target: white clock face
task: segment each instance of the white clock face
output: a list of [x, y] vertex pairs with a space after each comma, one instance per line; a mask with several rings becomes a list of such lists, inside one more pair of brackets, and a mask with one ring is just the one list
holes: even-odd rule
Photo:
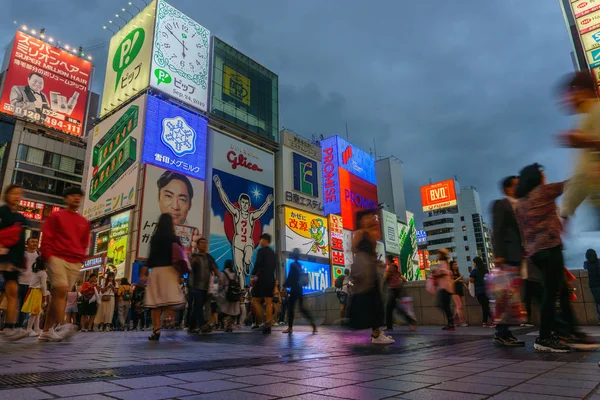
[[162, 52], [168, 64], [177, 71], [191, 76], [199, 74], [207, 68], [207, 57], [208, 51], [202, 40], [202, 36], [198, 33], [194, 24], [183, 19], [171, 16], [168, 16], [161, 20], [159, 24], [157, 39], [157, 46]]

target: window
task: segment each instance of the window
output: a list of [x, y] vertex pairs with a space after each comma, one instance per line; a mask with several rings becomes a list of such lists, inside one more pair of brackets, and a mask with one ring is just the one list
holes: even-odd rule
[[465, 251], [469, 251], [469, 246], [465, 246]]
[[470, 262], [471, 261], [471, 257], [469, 255], [468, 257], [467, 255], [466, 260]]
[[62, 171], [73, 173], [75, 169], [75, 159], [70, 157], [62, 156], [60, 158], [60, 164], [59, 169]]
[[76, 159], [75, 162], [75, 166], [74, 173], [77, 174], [82, 175], [83, 173], [84, 166], [84, 162], [85, 161]]
[[465, 221], [465, 217], [463, 216], [461, 216], [461, 222], [464, 222]]
[[19, 145], [18, 148], [17, 155], [17, 159], [23, 161], [24, 161], [27, 159], [28, 147], [24, 145]]
[[21, 185], [24, 189], [42, 193], [62, 197], [65, 189], [75, 185], [72, 183], [49, 177], [32, 174], [16, 170], [14, 176], [13, 183]]
[[30, 147], [28, 150], [27, 155], [26, 161], [33, 164], [42, 165], [44, 157], [44, 151]]
[[466, 236], [463, 237], [464, 241], [468, 241], [468, 237]]

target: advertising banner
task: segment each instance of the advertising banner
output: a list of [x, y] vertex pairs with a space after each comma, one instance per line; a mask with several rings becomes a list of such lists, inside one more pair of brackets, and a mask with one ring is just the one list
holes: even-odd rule
[[213, 135], [213, 168], [211, 200], [210, 251], [221, 270], [224, 266], [224, 262], [229, 259], [233, 261], [240, 281], [248, 283], [252, 268], [254, 255], [260, 236], [264, 233], [269, 233], [274, 237], [274, 155], [215, 131], [211, 131]]
[[[600, 11], [594, 11], [580, 18], [576, 19], [577, 28], [580, 34], [583, 34], [600, 29]], [[574, 14], [576, 11], [574, 8], [573, 10]]]
[[416, 233], [417, 243], [418, 245], [427, 244], [427, 235], [425, 231], [423, 230], [417, 230]]
[[340, 187], [339, 166], [337, 142], [334, 137], [321, 141], [322, 155], [322, 175], [323, 199], [325, 215], [341, 213], [340, 192]]
[[398, 224], [396, 215], [385, 210], [381, 210], [383, 222], [383, 235], [384, 241], [386, 248], [386, 252], [391, 254], [398, 255], [400, 254], [400, 241], [398, 231]]
[[455, 190], [454, 180], [448, 180], [424, 186], [421, 187], [421, 192], [423, 212], [429, 212], [435, 210], [452, 207], [457, 205], [457, 198]]
[[182, 102], [202, 111], [208, 111], [209, 59], [210, 31], [199, 24], [163, 0], [157, 0], [157, 12], [150, 80], [151, 86]]
[[205, 119], [152, 96], [148, 96], [146, 127], [144, 138], [143, 162], [155, 165], [199, 179], [204, 180], [206, 167], [207, 122]]
[[344, 169], [350, 173], [372, 184], [376, 184], [375, 159], [369, 154], [338, 136], [332, 136], [321, 141], [323, 162], [325, 162], [325, 157], [329, 156], [334, 165]]
[[342, 217], [332, 214], [328, 217], [330, 237], [331, 257], [331, 263], [333, 271], [333, 279], [335, 280], [338, 276], [342, 275], [345, 267], [344, 252], [344, 245], [343, 222]]
[[84, 262], [81, 269], [81, 272], [95, 269], [103, 267], [106, 263], [106, 259], [105, 255], [101, 255], [99, 256], [95, 256], [87, 258]]
[[299, 153], [308, 157], [312, 159], [320, 161], [321, 159], [321, 147], [316, 145], [311, 142], [288, 131], [284, 130], [280, 132], [283, 145], [290, 148], [293, 152]]
[[88, 142], [92, 149], [91, 159], [86, 180], [87, 184], [83, 208], [83, 216], [90, 220], [98, 218], [136, 204], [136, 194], [138, 174], [140, 164], [141, 152], [140, 146], [144, 125], [142, 118], [145, 114], [146, 104], [146, 96], [142, 96], [129, 104], [94, 127]]
[[94, 246], [92, 255], [96, 255], [106, 253], [108, 250], [109, 241], [110, 237], [110, 228], [97, 232], [93, 234], [94, 240], [93, 239]]
[[352, 242], [353, 234], [351, 230], [343, 229], [343, 241], [344, 255], [344, 259], [345, 267], [351, 269], [353, 261]]
[[212, 92], [211, 113], [214, 115], [236, 124], [245, 129], [274, 141], [277, 141], [279, 128], [278, 76], [214, 36], [213, 45], [212, 82]]
[[327, 218], [288, 207], [285, 207], [284, 213], [285, 235], [285, 251], [290, 252], [297, 248], [301, 252], [299, 253], [317, 257], [324, 257], [329, 258], [330, 253], [329, 248], [329, 240], [328, 223]]
[[376, 186], [354, 175], [343, 169], [339, 169], [341, 191], [341, 214], [343, 219], [344, 227], [351, 230], [357, 230], [355, 216], [357, 211], [367, 209], [376, 210], [378, 207], [377, 190]]
[[408, 211], [407, 212], [407, 217], [408, 225], [403, 225], [401, 236], [401, 254], [400, 258], [403, 275], [410, 281], [419, 280], [420, 276], [418, 272], [419, 267], [418, 260], [418, 252], [414, 214]]
[[[204, 181], [188, 177], [182, 174], [151, 165], [146, 165], [138, 242], [137, 259], [147, 259], [149, 251], [150, 238], [154, 232], [160, 215], [166, 213], [171, 215], [176, 225], [176, 232], [185, 246], [194, 248], [197, 240], [203, 232], [204, 212], [205, 186]], [[184, 227], [177, 227], [178, 224]]]
[[[318, 292], [321, 292], [333, 285], [332, 284], [330, 272], [330, 266], [326, 264], [304, 261], [300, 260], [299, 262], [301, 265], [304, 272], [308, 274], [309, 278], [309, 284], [303, 287], [303, 294]], [[286, 259], [286, 276], [288, 276], [290, 270], [290, 266], [294, 260], [290, 259]]]
[[117, 271], [115, 278], [120, 279], [125, 276], [125, 267], [127, 259], [127, 252], [129, 233], [130, 211], [128, 211], [111, 217], [110, 236], [108, 245], [108, 249], [106, 257], [107, 263], [115, 267]]
[[81, 136], [84, 128], [88, 90], [91, 78], [92, 64], [65, 50], [62, 50], [23, 32], [17, 31], [10, 57], [3, 90], [0, 100], [1, 112], [72, 135]]
[[156, 9], [156, 0], [154, 0], [139, 13], [112, 37], [110, 41], [100, 113], [101, 117], [110, 112], [144, 89], [149, 85], [150, 68]]

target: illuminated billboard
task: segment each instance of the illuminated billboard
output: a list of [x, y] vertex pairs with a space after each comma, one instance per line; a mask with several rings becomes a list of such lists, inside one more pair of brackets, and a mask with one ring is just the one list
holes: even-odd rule
[[333, 136], [321, 141], [322, 155], [324, 161], [327, 154], [333, 164], [370, 183], [376, 184], [375, 160], [370, 154], [351, 144], [339, 136]]
[[153, 1], [139, 13], [113, 36], [110, 41], [106, 69], [100, 114], [102, 117], [129, 100], [149, 85], [152, 48], [156, 8], [156, 1]]
[[278, 76], [221, 40], [214, 37], [213, 42], [211, 114], [233, 123], [243, 128], [273, 141], [277, 141], [279, 129], [279, 107]]
[[377, 189], [375, 185], [364, 180], [354, 175], [343, 169], [340, 169], [339, 174], [340, 178], [341, 194], [340, 205], [341, 203], [341, 215], [343, 219], [344, 228], [352, 230], [357, 230], [355, 218], [356, 212], [367, 209], [376, 210], [378, 206]]
[[339, 276], [342, 275], [345, 268], [343, 222], [342, 217], [330, 213], [329, 217], [330, 248], [331, 262], [333, 273], [332, 275], [334, 280]]
[[71, 135], [82, 136], [86, 114], [88, 90], [91, 78], [92, 64], [65, 50], [62, 50], [23, 32], [17, 31], [10, 56], [8, 68], [0, 101], [0, 111]]
[[400, 240], [399, 236], [397, 218], [396, 214], [394, 214], [385, 210], [381, 210], [382, 217], [383, 237], [385, 245], [386, 252], [396, 255], [400, 255]]
[[421, 188], [421, 192], [423, 211], [425, 212], [452, 207], [457, 205], [457, 198], [455, 190], [454, 181], [452, 180], [447, 180], [445, 181], [420, 187]]
[[[317, 263], [299, 260], [304, 272], [308, 274], [309, 280], [308, 278], [309, 284], [303, 287], [303, 294], [318, 292], [321, 292], [331, 286], [331, 279], [330, 268], [328, 264]], [[286, 276], [289, 275], [290, 266], [294, 260], [290, 259], [286, 259]]]
[[144, 163], [152, 164], [199, 179], [204, 180], [206, 165], [207, 121], [203, 118], [150, 95], [148, 101], [146, 119], [146, 128], [144, 136], [144, 146], [142, 159]]
[[327, 217], [320, 216], [286, 206], [284, 212], [285, 236], [285, 251], [292, 252], [295, 248], [299, 249], [300, 253], [312, 256], [329, 258], [330, 250], [329, 241], [328, 222]]

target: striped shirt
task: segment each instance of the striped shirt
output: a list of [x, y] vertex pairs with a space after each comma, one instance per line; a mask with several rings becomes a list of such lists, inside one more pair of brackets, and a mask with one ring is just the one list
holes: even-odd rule
[[563, 192], [565, 182], [545, 184], [536, 187], [525, 197], [520, 199], [517, 206], [516, 213], [520, 223], [524, 245], [527, 255], [530, 256], [542, 250], [556, 247], [562, 245], [561, 235], [562, 233], [562, 224], [559, 217], [556, 202], [557, 197], [561, 196]]

